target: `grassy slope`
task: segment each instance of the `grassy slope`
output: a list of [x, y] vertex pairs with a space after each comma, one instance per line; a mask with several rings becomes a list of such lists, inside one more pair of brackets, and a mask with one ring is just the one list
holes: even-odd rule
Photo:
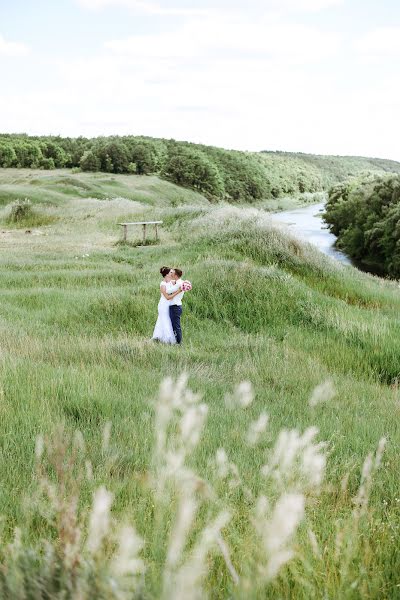
[[276, 151], [276, 152], [265, 151], [260, 153], [266, 164], [273, 171], [278, 168], [280, 176], [289, 176], [294, 173], [302, 171], [309, 174], [314, 173], [319, 175], [325, 187], [328, 187], [337, 182], [364, 172], [400, 172], [400, 163], [392, 160], [368, 157], [352, 156], [317, 155], [313, 154], [285, 152]]
[[[207, 477], [209, 458], [223, 444], [251, 488], [257, 489], [264, 450], [280, 428], [317, 425], [330, 448], [328, 482], [321, 497], [311, 506], [308, 523], [326, 548], [323, 560], [314, 565], [310, 590], [289, 579], [278, 580], [270, 597], [322, 597], [325, 588], [330, 597], [366, 598], [396, 597], [400, 562], [391, 550], [399, 516], [398, 485], [399, 404], [400, 296], [396, 283], [381, 280], [336, 263], [272, 227], [262, 211], [210, 205], [203, 197], [153, 178], [0, 171], [0, 198], [28, 196], [57, 221], [30, 234], [3, 225], [0, 235], [0, 340], [1, 422], [0, 500], [7, 530], [25, 517], [18, 501], [30, 490], [35, 434], [50, 431], [60, 419], [83, 432], [90, 448], [97, 448], [102, 425], [111, 418], [113, 425], [113, 442], [118, 448], [120, 458], [112, 476], [117, 510], [128, 507], [141, 527], [146, 527], [146, 507], [138, 501], [149, 453], [153, 397], [163, 376], [189, 372], [191, 388], [202, 392], [211, 410], [203, 446], [194, 460]], [[363, 553], [350, 569], [352, 578], [360, 578], [358, 589], [346, 597], [332, 550], [335, 538], [335, 520], [349, 514], [362, 460], [384, 434], [390, 440], [385, 460], [375, 484], [369, 526], [363, 539]], [[157, 346], [149, 341], [157, 312], [160, 264], [182, 265], [195, 290], [185, 298], [184, 330], [185, 344], [182, 348]], [[116, 245], [119, 219], [164, 219], [161, 245], [135, 248]], [[244, 378], [252, 381], [257, 395], [253, 406], [239, 418], [226, 410], [222, 397]], [[251, 418], [256, 418], [263, 409], [270, 414], [269, 440], [253, 451], [242, 445], [242, 434]], [[306, 404], [313, 387], [329, 377], [338, 391], [334, 399], [311, 410]], [[227, 500], [236, 510], [236, 529], [230, 535], [240, 548], [240, 514], [245, 510], [244, 501], [233, 493]], [[216, 574], [212, 583], [215, 597], [225, 597]], [[350, 471], [349, 487], [341, 491], [340, 480]], [[0, 215], [4, 222], [8, 208], [4, 208]]]

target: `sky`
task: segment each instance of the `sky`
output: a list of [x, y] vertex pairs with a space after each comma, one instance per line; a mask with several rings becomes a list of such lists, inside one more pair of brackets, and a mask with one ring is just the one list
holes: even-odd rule
[[128, 134], [177, 139], [241, 150], [279, 150], [329, 154], [372, 156], [400, 160], [400, 2], [394, 0], [183, 0], [0, 0], [0, 132], [22, 132], [33, 134], [74, 136], [121, 135]]

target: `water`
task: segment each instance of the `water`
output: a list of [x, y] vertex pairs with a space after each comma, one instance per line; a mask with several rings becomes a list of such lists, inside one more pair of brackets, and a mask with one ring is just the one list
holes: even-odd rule
[[322, 219], [321, 214], [324, 209], [324, 203], [320, 203], [305, 207], [287, 211], [271, 214], [271, 216], [274, 220], [287, 225], [296, 236], [316, 246], [319, 250], [341, 262], [348, 264], [352, 264], [350, 258], [345, 254], [334, 247], [336, 236], [331, 233]]

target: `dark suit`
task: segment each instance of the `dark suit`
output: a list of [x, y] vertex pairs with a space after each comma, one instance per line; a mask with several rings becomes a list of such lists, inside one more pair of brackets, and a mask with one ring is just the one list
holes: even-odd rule
[[169, 308], [169, 312], [173, 330], [177, 343], [180, 344], [182, 340], [182, 336], [181, 325], [180, 321], [182, 313], [182, 305], [171, 305]]

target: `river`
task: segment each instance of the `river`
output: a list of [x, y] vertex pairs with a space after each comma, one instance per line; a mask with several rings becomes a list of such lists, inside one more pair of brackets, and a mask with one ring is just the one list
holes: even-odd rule
[[274, 220], [287, 225], [296, 236], [313, 244], [321, 251], [337, 260], [346, 264], [352, 264], [350, 258], [345, 254], [334, 247], [336, 237], [327, 229], [327, 225], [323, 221], [321, 215], [324, 209], [324, 203], [321, 203], [278, 213], [272, 213], [271, 216]]

